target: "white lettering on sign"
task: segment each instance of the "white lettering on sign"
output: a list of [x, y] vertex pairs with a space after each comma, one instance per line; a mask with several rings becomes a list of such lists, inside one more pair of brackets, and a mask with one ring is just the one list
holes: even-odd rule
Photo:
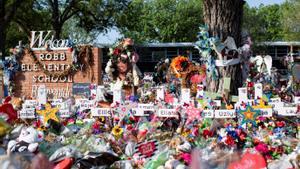
[[147, 116], [144, 112], [144, 110], [139, 108], [132, 108], [131, 111], [132, 109], [132, 114], [135, 116]]
[[177, 114], [176, 109], [159, 109], [158, 112], [158, 116], [161, 117], [178, 117], [178, 112]]
[[260, 111], [260, 116], [267, 117], [272, 117], [273, 111], [273, 109], [271, 108], [266, 108], [264, 109], [259, 109]]
[[[68, 83], [66, 88], [48, 88], [47, 91], [47, 95], [51, 95], [55, 98], [61, 98], [61, 97], [65, 98], [70, 96], [71, 90], [69, 87]], [[38, 89], [39, 86], [37, 85], [33, 85], [32, 88], [32, 95], [31, 93], [32, 98], [36, 98], [37, 97]]]
[[31, 31], [31, 38], [30, 47], [34, 50], [38, 50], [45, 49], [46, 46], [50, 47], [53, 50], [65, 49], [68, 48], [69, 43], [76, 43], [77, 41], [78, 40], [74, 40], [71, 42], [71, 40], [67, 39], [54, 39], [53, 31], [48, 31], [46, 32], [48, 33], [44, 34], [45, 31], [39, 31], [38, 30], [39, 35], [35, 36], [37, 31]]
[[254, 85], [255, 91], [255, 99], [261, 98], [259, 99], [261, 99], [263, 94], [262, 85], [261, 83], [258, 83]]
[[297, 107], [279, 107], [281, 108], [277, 108], [273, 110], [277, 111], [278, 115], [287, 116], [299, 116], [300, 114], [298, 113], [297, 112]]
[[234, 110], [227, 110], [223, 109], [225, 110], [215, 110], [214, 113], [214, 117], [217, 118], [235, 118], [236, 116], [236, 111]]
[[214, 110], [203, 110], [201, 116], [204, 118], [214, 118]]
[[24, 119], [34, 119], [36, 117], [35, 114], [35, 108], [23, 108], [18, 114], [19, 118]]
[[154, 111], [154, 105], [152, 104], [138, 104], [138, 108], [144, 111]]
[[46, 104], [47, 102], [47, 93], [46, 86], [44, 85], [40, 85], [38, 89], [38, 93], [37, 100], [38, 100], [40, 104]]
[[42, 53], [39, 55], [39, 59], [42, 61], [65, 61], [66, 59], [66, 54], [64, 53]]
[[72, 114], [72, 112], [67, 109], [60, 109], [58, 113], [59, 117], [63, 118], [67, 118], [71, 116]]
[[244, 102], [248, 100], [247, 92], [247, 88], [238, 88], [238, 92], [239, 102], [245, 101]]
[[109, 108], [92, 108], [91, 111], [92, 116], [95, 117], [102, 117], [102, 116], [106, 117], [110, 117], [111, 115], [111, 109]]

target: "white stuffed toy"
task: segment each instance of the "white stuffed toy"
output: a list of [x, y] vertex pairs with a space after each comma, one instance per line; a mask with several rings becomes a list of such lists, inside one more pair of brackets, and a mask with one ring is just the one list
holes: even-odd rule
[[11, 152], [24, 152], [28, 151], [33, 153], [37, 151], [39, 143], [40, 142], [43, 140], [43, 133], [37, 130], [32, 127], [23, 127], [19, 136], [17, 139], [18, 140], [12, 140], [8, 142], [7, 152], [8, 154]]

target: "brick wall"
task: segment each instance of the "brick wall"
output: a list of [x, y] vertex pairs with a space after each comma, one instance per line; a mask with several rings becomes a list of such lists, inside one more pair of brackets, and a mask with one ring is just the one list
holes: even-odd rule
[[[46, 74], [42, 71], [21, 71], [17, 73], [14, 80], [15, 84], [15, 88], [14, 92], [16, 97], [20, 97], [24, 96], [28, 97], [32, 97], [32, 92], [33, 86], [38, 86], [44, 84], [47, 89], [69, 89], [72, 94], [72, 84], [75, 83], [86, 83], [101, 84], [101, 79], [102, 67], [101, 69], [102, 61], [102, 52], [101, 48], [93, 48], [93, 56], [94, 64], [88, 68], [87, 63], [83, 63], [84, 65], [84, 71], [79, 71], [74, 74], [72, 83], [66, 82], [55, 82], [49, 83], [33, 82], [33, 76], [44, 75]], [[48, 65], [49, 63], [54, 64], [71, 64], [72, 62], [71, 51], [64, 51], [54, 51], [54, 53], [58, 53], [65, 52], [66, 54], [66, 60], [62, 61], [41, 61], [42, 64]], [[20, 64], [31, 65], [35, 64], [34, 63], [32, 58], [28, 53], [19, 60]], [[38, 57], [40, 53], [48, 53], [44, 51], [34, 51], [35, 55]]]

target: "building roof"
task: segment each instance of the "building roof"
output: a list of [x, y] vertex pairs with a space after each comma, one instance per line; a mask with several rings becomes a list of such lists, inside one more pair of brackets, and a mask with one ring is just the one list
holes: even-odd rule
[[[150, 43], [138, 44], [135, 46], [142, 47], [162, 47], [191, 47], [195, 46], [195, 43], [191, 42], [170, 42], [166, 43]], [[259, 45], [276, 46], [300, 46], [300, 41], [288, 41], [290, 42], [284, 41], [280, 41], [272, 42], [266, 41], [268, 42], [263, 42], [259, 43]], [[93, 45], [101, 48], [105, 47], [109, 47], [113, 46], [113, 44], [105, 43], [97, 43]]]
[[277, 41], [275, 42], [261, 42], [260, 45], [275, 46], [300, 46], [300, 41], [287, 41], [289, 42], [285, 41]]

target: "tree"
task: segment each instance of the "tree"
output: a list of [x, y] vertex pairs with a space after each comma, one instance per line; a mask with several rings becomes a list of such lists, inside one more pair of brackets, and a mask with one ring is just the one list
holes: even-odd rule
[[122, 34], [126, 37], [130, 37], [134, 39], [139, 42], [191, 42], [196, 40], [197, 31], [199, 26], [203, 23], [202, 16], [202, 0], [152, 0], [148, 1], [140, 0], [133, 0], [129, 5], [127, 9], [117, 17], [117, 26]]
[[7, 27], [14, 16], [15, 13], [17, 9], [23, 2], [22, 0], [10, 0], [12, 1], [4, 0], [0, 0], [0, 56], [2, 59], [5, 53], [5, 45], [6, 35], [5, 30], [6, 32]]
[[[204, 21], [208, 26], [210, 35], [219, 37], [222, 42], [229, 36], [233, 37], [238, 47], [241, 42], [241, 33], [243, 10], [243, 6], [245, 2], [242, 0], [203, 0], [204, 8]], [[231, 93], [237, 93], [237, 88], [242, 85], [242, 75], [241, 71], [240, 64], [236, 65], [222, 67], [218, 67], [219, 75], [220, 73], [220, 78], [216, 80], [216, 81], [209, 77], [207, 79], [207, 86], [209, 90], [217, 92], [222, 89], [223, 82], [225, 77], [231, 77]]]
[[247, 5], [244, 6], [243, 28], [248, 32], [250, 33], [252, 38], [256, 41], [258, 42], [267, 41], [274, 41], [283, 40], [283, 26], [281, 21], [282, 17], [282, 14], [281, 5], [275, 4], [273, 5], [268, 5], [266, 6], [262, 5], [257, 8], [255, 7], [251, 8]]
[[300, 36], [300, 14], [298, 10], [299, 10], [300, 6], [300, 0], [288, 0], [290, 1], [286, 1], [283, 5], [282, 3], [282, 18], [281, 22], [283, 26], [283, 38], [286, 40], [298, 40], [299, 42]]

